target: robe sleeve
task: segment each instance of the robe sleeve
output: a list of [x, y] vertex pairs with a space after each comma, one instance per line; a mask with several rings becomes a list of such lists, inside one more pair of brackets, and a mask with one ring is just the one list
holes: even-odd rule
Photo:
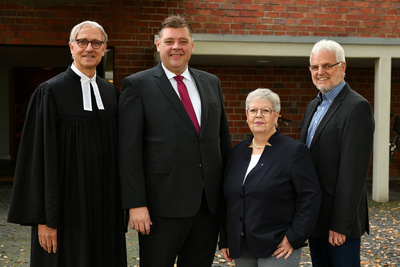
[[51, 89], [48, 84], [43, 83], [35, 90], [30, 99], [18, 154], [8, 217], [8, 222], [17, 223], [23, 225], [30, 225], [45, 224], [50, 227], [57, 228], [58, 222], [58, 206], [59, 202], [58, 181], [56, 114], [55, 104]]

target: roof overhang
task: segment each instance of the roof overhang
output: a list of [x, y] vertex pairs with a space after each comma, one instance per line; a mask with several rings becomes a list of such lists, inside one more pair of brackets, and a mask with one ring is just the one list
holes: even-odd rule
[[106, 0], [0, 0], [0, 2], [7, 3], [9, 3], [23, 6], [34, 7], [52, 7], [56, 6], [75, 5], [79, 5], [83, 4], [100, 2], [104, 2]]
[[[309, 55], [314, 44], [320, 40], [324, 39], [328, 39], [336, 41], [341, 44], [345, 51], [347, 65], [353, 67], [374, 67], [376, 58], [391, 58], [393, 67], [400, 67], [400, 39], [391, 38], [362, 38], [340, 37], [301, 37], [279, 36], [229, 35], [203, 34], [194, 34], [193, 37], [195, 41], [194, 50], [190, 62], [191, 65], [243, 65], [266, 66], [298, 66], [309, 67]], [[156, 50], [154, 54], [155, 61], [159, 61], [159, 55]]]

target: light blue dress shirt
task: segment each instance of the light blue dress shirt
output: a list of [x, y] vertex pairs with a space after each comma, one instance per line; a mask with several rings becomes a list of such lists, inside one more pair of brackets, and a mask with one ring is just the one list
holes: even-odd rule
[[306, 144], [309, 148], [317, 128], [331, 105], [336, 97], [340, 92], [343, 88], [346, 83], [347, 82], [343, 81], [341, 83], [329, 91], [324, 94], [323, 95], [320, 91], [318, 94], [319, 103], [320, 103], [315, 113], [314, 114], [309, 126], [306, 140]]

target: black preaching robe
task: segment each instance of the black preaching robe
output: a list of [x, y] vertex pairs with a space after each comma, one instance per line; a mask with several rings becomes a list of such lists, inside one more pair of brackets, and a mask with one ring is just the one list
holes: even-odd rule
[[[84, 111], [80, 77], [69, 67], [66, 71], [43, 83], [35, 90], [30, 100], [19, 151], [8, 218], [9, 222], [32, 226], [31, 267], [70, 266], [127, 266], [124, 220], [121, 204], [117, 164], [117, 117], [118, 91], [112, 84], [97, 76], [96, 80], [105, 110], [98, 110], [92, 91], [92, 111]], [[38, 243], [37, 224], [43, 224], [57, 229], [58, 247], [57, 253], [47, 253]]]

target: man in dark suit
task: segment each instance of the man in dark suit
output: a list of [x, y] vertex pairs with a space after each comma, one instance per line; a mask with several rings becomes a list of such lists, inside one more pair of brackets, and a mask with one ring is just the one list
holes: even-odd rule
[[139, 233], [140, 257], [140, 266], [173, 266], [178, 255], [178, 266], [211, 266], [214, 257], [219, 227], [219, 208], [221, 195], [223, 164], [231, 145], [229, 130], [224, 109], [223, 98], [219, 79], [214, 75], [187, 67], [194, 45], [192, 31], [188, 22], [182, 16], [171, 16], [162, 22], [156, 43], [162, 61], [154, 68], [137, 73], [124, 79], [122, 83], [122, 93], [119, 105], [119, 153], [123, 208], [129, 210], [129, 225]]
[[317, 98], [310, 103], [304, 115], [301, 133], [301, 140], [309, 146], [312, 156], [321, 188], [322, 198], [320, 211], [316, 226], [309, 240], [311, 254], [313, 266], [360, 266], [360, 238], [365, 232], [369, 233], [368, 212], [366, 189], [366, 181], [373, 144], [374, 120], [371, 106], [367, 100], [351, 89], [344, 79], [346, 67], [345, 57], [343, 48], [336, 42], [329, 40], [322, 40], [314, 45], [310, 58], [310, 69], [313, 82], [320, 91]]

